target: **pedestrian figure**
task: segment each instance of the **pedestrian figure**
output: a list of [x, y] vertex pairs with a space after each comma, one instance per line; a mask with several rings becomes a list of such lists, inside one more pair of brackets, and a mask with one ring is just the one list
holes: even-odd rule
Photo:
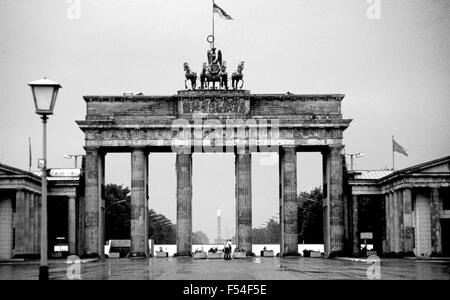
[[224, 251], [224, 260], [227, 260], [228, 258], [228, 249], [227, 244], [228, 240], [225, 240], [224, 245], [223, 243]]
[[225, 250], [226, 248], [226, 258], [227, 260], [231, 260], [232, 244], [230, 239], [226, 241]]

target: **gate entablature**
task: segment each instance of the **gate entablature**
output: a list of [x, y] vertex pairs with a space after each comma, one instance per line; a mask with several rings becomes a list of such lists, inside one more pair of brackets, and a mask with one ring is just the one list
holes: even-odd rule
[[[344, 130], [349, 126], [351, 120], [342, 118], [341, 105], [344, 95], [339, 94], [321, 95], [263, 94], [253, 94], [245, 90], [206, 90], [204, 91], [181, 91], [172, 96], [85, 96], [87, 111], [86, 119], [77, 122], [86, 135], [86, 146], [101, 147], [123, 147], [144, 146], [155, 147], [159, 146], [168, 147], [172, 146], [172, 142], [178, 131], [172, 129], [178, 120], [183, 120], [186, 127], [191, 129], [198, 128], [199, 122], [207, 136], [209, 129], [219, 128], [222, 123], [223, 140], [231, 139], [224, 128], [229, 127], [239, 128], [243, 126], [247, 128], [247, 139], [251, 132], [251, 128], [268, 128], [268, 136], [275, 125], [279, 131], [278, 141], [279, 145], [316, 146], [323, 146], [341, 144]], [[237, 120], [234, 125], [232, 120]]]

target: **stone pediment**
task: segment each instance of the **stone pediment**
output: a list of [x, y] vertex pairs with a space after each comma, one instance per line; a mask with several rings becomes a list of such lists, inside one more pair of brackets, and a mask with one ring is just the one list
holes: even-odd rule
[[27, 172], [10, 166], [2, 164], [0, 164], [0, 176], [19, 176], [28, 175], [31, 174]]
[[403, 170], [405, 174], [427, 174], [434, 173], [432, 174], [441, 173], [445, 173], [450, 174], [450, 156], [449, 156], [441, 158], [411, 167]]

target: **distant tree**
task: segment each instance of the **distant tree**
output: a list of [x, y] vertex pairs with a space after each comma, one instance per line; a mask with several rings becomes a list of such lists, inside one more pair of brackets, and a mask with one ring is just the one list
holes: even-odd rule
[[201, 231], [196, 231], [198, 232], [194, 232], [192, 236], [192, 244], [205, 245], [209, 244], [209, 239], [206, 234]]
[[130, 191], [127, 186], [125, 188], [121, 185], [113, 184], [109, 184], [105, 186], [104, 194], [105, 204], [105, 232], [106, 240], [115, 239], [130, 239]]
[[[106, 240], [115, 239], [130, 239], [131, 202], [130, 191], [128, 187], [124, 187], [121, 185], [113, 184], [109, 184], [105, 186], [104, 194], [105, 204], [105, 232]], [[176, 235], [175, 226], [168, 218], [161, 214], [157, 214], [154, 210], [149, 210], [148, 218], [149, 234], [149, 238], [154, 239], [156, 244], [176, 244]]]
[[152, 208], [149, 212], [149, 237], [154, 240], [154, 244], [176, 244], [176, 230], [175, 226], [168, 218], [161, 214], [157, 214]]
[[310, 244], [323, 243], [323, 196], [321, 188], [315, 188], [309, 193], [303, 192], [298, 195], [298, 201], [299, 205], [298, 214], [298, 221], [299, 243], [306, 243]]
[[265, 227], [261, 228], [254, 228], [252, 231], [252, 242], [255, 244], [279, 244], [281, 240], [280, 230], [280, 226], [278, 222], [273, 219], [269, 220], [269, 221]]

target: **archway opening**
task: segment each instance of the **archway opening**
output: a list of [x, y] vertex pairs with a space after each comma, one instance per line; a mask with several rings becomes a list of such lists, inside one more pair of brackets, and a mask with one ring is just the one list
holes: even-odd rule
[[323, 181], [322, 154], [318, 152], [299, 152], [297, 155], [297, 174], [298, 214], [298, 233], [299, 251], [302, 255], [304, 250], [311, 250], [324, 252], [324, 233], [323, 210]]
[[279, 188], [278, 181], [279, 173], [278, 160], [279, 158], [276, 152], [271, 153], [268, 152], [264, 153], [252, 153], [252, 220], [253, 218], [252, 231], [253, 253], [258, 256], [264, 248], [271, 250], [276, 254], [280, 252], [281, 233], [279, 221]]
[[193, 250], [197, 249], [207, 251], [209, 247], [220, 247], [223, 243], [223, 239], [233, 239], [235, 235], [235, 202], [235, 155], [231, 153], [193, 153], [193, 179], [192, 183], [193, 187], [192, 217], [193, 223]]
[[151, 239], [153, 244], [153, 252], [161, 249], [166, 252], [171, 256], [176, 253], [176, 213], [177, 200], [176, 196], [177, 182], [175, 167], [176, 153], [155, 153], [151, 152], [149, 156], [149, 166], [148, 185], [149, 201], [148, 205], [149, 211], [149, 239]]

